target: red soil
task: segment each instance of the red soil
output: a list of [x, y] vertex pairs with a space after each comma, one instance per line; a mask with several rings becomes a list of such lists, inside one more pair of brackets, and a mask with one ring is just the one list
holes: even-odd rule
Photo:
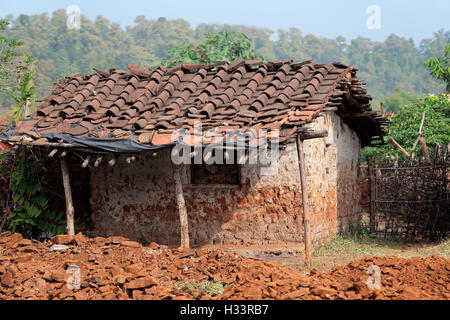
[[[24, 239], [18, 234], [2, 233], [0, 237], [0, 299], [273, 299], [450, 299], [450, 260], [437, 256], [422, 258], [372, 257], [352, 262], [345, 266], [336, 267], [329, 273], [312, 272], [306, 276], [272, 263], [247, 257], [231, 252], [203, 249], [194, 250], [172, 249], [153, 243], [147, 247], [121, 237], [100, 238], [88, 238], [79, 234], [73, 237], [61, 235], [43, 243]], [[186, 288], [181, 285], [192, 280], [209, 280], [220, 281], [226, 288], [220, 296], [211, 297], [203, 290]], [[369, 290], [366, 284], [369, 275], [366, 271], [372, 263], [380, 267], [381, 289]], [[79, 289], [70, 289], [67, 282], [73, 274], [68, 272], [73, 265], [77, 266], [80, 273]], [[65, 244], [68, 248], [62, 252], [48, 251], [55, 244]]]

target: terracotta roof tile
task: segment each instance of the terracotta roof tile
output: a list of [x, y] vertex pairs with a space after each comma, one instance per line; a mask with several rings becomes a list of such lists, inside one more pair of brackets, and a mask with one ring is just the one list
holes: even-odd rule
[[[191, 131], [195, 121], [202, 121], [206, 128], [222, 127], [225, 122], [230, 126], [245, 128], [256, 125], [268, 128], [283, 128], [281, 140], [286, 141], [302, 125], [316, 117], [327, 104], [345, 103], [343, 81], [359, 92], [354, 99], [360, 104], [360, 112], [370, 109], [367, 103], [370, 99], [360, 81], [356, 79], [354, 69], [340, 63], [324, 64], [316, 64], [312, 61], [297, 63], [287, 60], [266, 63], [258, 60], [246, 61], [240, 59], [231, 63], [223, 62], [209, 66], [195, 64], [182, 64], [168, 70], [164, 66], [153, 70], [132, 64], [127, 65], [129, 71], [119, 70], [112, 70], [105, 72], [98, 70], [94, 74], [71, 77], [60, 80], [52, 93], [39, 107], [35, 115], [35, 119], [15, 123], [18, 133], [36, 139], [40, 137], [39, 131], [51, 131], [79, 136], [103, 137], [110, 136], [121, 138], [136, 135], [140, 143], [165, 144], [170, 142], [170, 132], [178, 128], [186, 128]], [[375, 130], [381, 131], [381, 125], [372, 125], [372, 137]], [[168, 131], [165, 133], [151, 130]]]

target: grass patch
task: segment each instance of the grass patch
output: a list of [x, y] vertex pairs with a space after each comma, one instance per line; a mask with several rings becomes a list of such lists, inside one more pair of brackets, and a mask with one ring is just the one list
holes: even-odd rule
[[379, 243], [364, 243], [340, 236], [338, 236], [328, 241], [316, 244], [313, 251], [313, 257], [322, 257], [342, 255], [343, 256], [357, 256], [378, 255], [386, 251], [389, 247], [388, 245]]
[[207, 295], [212, 297], [215, 296], [221, 295], [224, 291], [224, 285], [219, 281], [216, 282], [212, 281], [205, 280], [199, 281], [195, 280], [191, 280], [175, 287], [179, 288], [177, 289], [196, 291], [196, 290], [204, 292]]
[[320, 241], [315, 243], [314, 246], [313, 256], [334, 256], [338, 255], [360, 257], [378, 255], [386, 255], [389, 249], [402, 247], [410, 242], [401, 239], [396, 236], [389, 236], [385, 238], [381, 238], [370, 235], [368, 224], [361, 222], [356, 225], [352, 225], [346, 230], [342, 232], [337, 236], [327, 241]]
[[415, 248], [417, 255], [424, 256], [432, 255], [436, 254], [444, 257], [450, 259], [450, 239], [445, 239], [447, 240], [442, 241], [438, 244], [424, 244]]
[[[420, 256], [424, 257], [436, 254], [448, 259], [450, 258], [450, 238], [438, 243], [433, 243], [419, 242], [401, 239], [400, 237], [389, 235], [385, 238], [376, 236], [369, 234], [369, 229], [368, 224], [361, 223], [349, 228], [332, 239], [314, 242], [312, 254], [312, 263], [313, 267], [321, 271], [328, 271], [337, 265], [343, 265], [355, 260], [370, 256], [395, 256], [407, 258], [416, 256]], [[300, 261], [296, 260], [303, 266], [304, 260], [303, 255], [299, 255]], [[293, 262], [290, 263], [294, 267]]]

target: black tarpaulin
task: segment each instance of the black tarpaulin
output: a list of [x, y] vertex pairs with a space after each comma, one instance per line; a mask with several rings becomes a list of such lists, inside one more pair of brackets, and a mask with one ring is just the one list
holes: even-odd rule
[[[43, 133], [41, 136], [50, 140], [51, 139], [61, 140], [74, 146], [75, 147], [83, 147], [117, 153], [135, 153], [148, 150], [153, 150], [165, 148], [173, 146], [174, 143], [159, 145], [154, 145], [142, 144], [138, 142], [136, 135], [129, 138], [119, 139], [121, 138], [100, 138], [85, 136], [74, 136], [66, 134], [48, 133]], [[17, 135], [17, 133], [14, 129], [14, 124], [10, 124], [4, 131], [0, 133], [0, 140], [6, 140], [12, 136]]]

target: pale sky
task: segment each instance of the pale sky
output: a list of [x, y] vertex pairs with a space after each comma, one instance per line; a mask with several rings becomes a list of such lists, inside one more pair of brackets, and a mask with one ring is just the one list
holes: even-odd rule
[[[15, 18], [20, 14], [39, 14], [45, 12], [50, 13], [57, 9], [66, 8], [71, 5], [77, 5], [80, 9], [82, 14], [91, 19], [101, 15], [124, 26], [132, 25], [136, 16], [143, 15], [150, 19], [165, 17], [170, 19], [179, 18], [185, 19], [194, 27], [201, 23], [240, 24], [259, 27], [265, 27], [273, 30], [297, 27], [304, 34], [311, 33], [315, 35], [333, 38], [340, 35], [344, 36], [348, 41], [360, 35], [382, 42], [389, 34], [393, 33], [408, 38], [413, 38], [416, 44], [422, 39], [432, 37], [433, 33], [441, 29], [450, 30], [450, 0], [343, 0], [339, 1], [331, 0], [302, 1], [286, 0], [227, 0], [223, 1], [203, 0], [146, 0], [122, 0], [118, 1], [96, 0], [0, 0], [0, 16], [4, 17], [11, 13]], [[374, 4], [379, 9], [379, 29], [369, 29], [366, 22], [370, 17], [366, 9]]]

